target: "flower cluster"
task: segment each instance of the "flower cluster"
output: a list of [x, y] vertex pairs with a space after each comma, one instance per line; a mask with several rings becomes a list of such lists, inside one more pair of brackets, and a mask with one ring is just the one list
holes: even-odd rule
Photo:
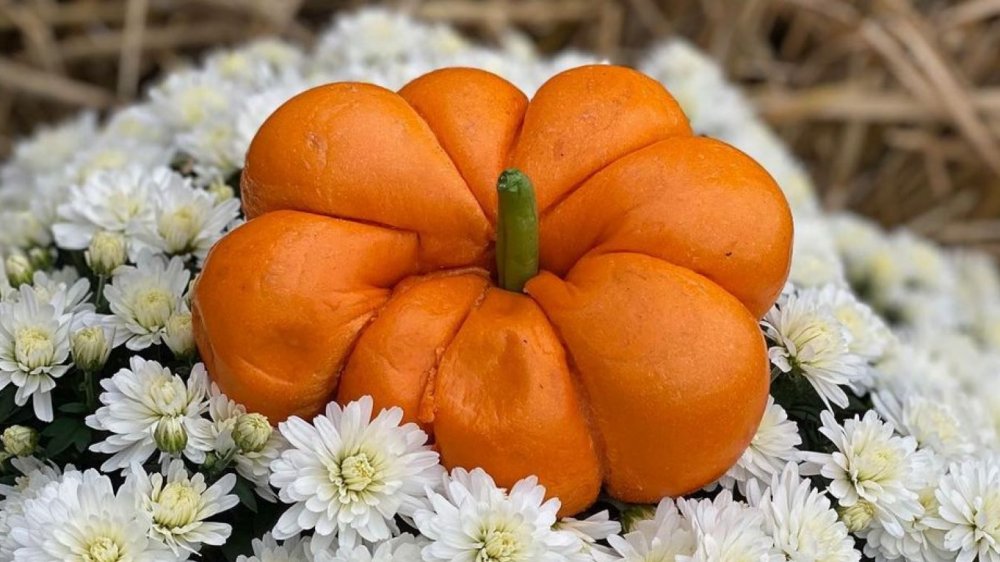
[[471, 43], [447, 26], [422, 24], [395, 12], [371, 9], [338, 18], [309, 50], [274, 39], [210, 53], [198, 66], [175, 71], [150, 88], [144, 100], [101, 119], [88, 113], [20, 140], [0, 175], [0, 562], [230, 560], [241, 562], [468, 562], [833, 561], [1000, 561], [1000, 276], [989, 257], [967, 250], [945, 250], [904, 229], [889, 233], [856, 215], [823, 213], [807, 173], [710, 58], [680, 39], [651, 48], [638, 66], [672, 90], [698, 133], [713, 135], [749, 153], [769, 171], [789, 199], [796, 225], [790, 281], [761, 324], [772, 368], [771, 394], [755, 437], [736, 464], [705, 489], [652, 506], [602, 501], [576, 518], [559, 518], [560, 502], [529, 476], [506, 490], [479, 468], [445, 470], [429, 436], [395, 408], [376, 411], [371, 398], [330, 406], [312, 419], [291, 418], [276, 425], [232, 400], [211, 383], [194, 344], [190, 289], [211, 246], [241, 221], [238, 180], [249, 143], [263, 120], [286, 99], [313, 85], [340, 80], [371, 81], [393, 89], [438, 66], [476, 66], [503, 75], [530, 95], [548, 77], [564, 68], [600, 61], [582, 52], [540, 57], [524, 37], [509, 32], [492, 49]]

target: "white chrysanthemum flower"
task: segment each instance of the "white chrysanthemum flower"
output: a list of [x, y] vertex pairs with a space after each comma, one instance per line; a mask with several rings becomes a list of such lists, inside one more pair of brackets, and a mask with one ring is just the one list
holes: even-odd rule
[[[338, 17], [334, 24], [320, 39], [316, 48], [315, 60], [320, 64], [334, 67], [338, 66], [353, 65], [375, 69], [405, 66], [406, 62], [426, 59], [433, 60], [435, 53], [423, 49], [430, 45], [433, 28], [397, 11], [380, 8], [369, 8], [344, 16]], [[447, 45], [446, 51], [453, 51], [453, 42], [443, 41], [439, 36], [435, 43]]]
[[56, 386], [56, 380], [64, 375], [69, 369], [71, 314], [66, 314], [62, 308], [65, 304], [66, 291], [58, 291], [61, 296], [55, 296], [52, 303], [40, 303], [34, 291], [30, 286], [22, 285], [16, 299], [10, 299], [0, 304], [0, 390], [12, 384], [16, 387], [15, 403], [21, 407], [31, 398], [35, 416], [42, 421], [51, 421], [53, 417], [51, 393]]
[[148, 474], [138, 465], [133, 465], [128, 482], [130, 489], [135, 495], [138, 508], [152, 520], [150, 535], [166, 544], [177, 556], [198, 552], [202, 544], [223, 545], [232, 531], [231, 525], [206, 520], [239, 504], [238, 496], [230, 494], [236, 482], [235, 474], [227, 474], [210, 486], [206, 484], [204, 475], [200, 473], [190, 476], [182, 460], [176, 459], [167, 466], [165, 474]]
[[169, 166], [173, 155], [173, 151], [158, 145], [139, 142], [130, 142], [112, 138], [98, 142], [76, 154], [67, 166], [63, 181], [68, 184], [77, 185], [84, 184], [93, 176], [100, 173], [111, 173], [131, 168], [149, 170]]
[[12, 520], [12, 535], [15, 546], [15, 560], [30, 560], [36, 562], [111, 562], [127, 560], [131, 562], [169, 562], [182, 559], [157, 540], [149, 538], [150, 524], [146, 516], [136, 509], [134, 497], [125, 486], [116, 493], [109, 478], [92, 469], [82, 473], [71, 471], [40, 489], [35, 497], [24, 502], [23, 513]]
[[232, 86], [227, 84], [220, 78], [211, 73], [188, 70], [171, 74], [162, 82], [148, 92], [157, 113], [176, 131], [191, 130], [229, 110], [234, 92]]
[[580, 541], [581, 547], [580, 555], [589, 560], [594, 557], [595, 553], [610, 554], [611, 549], [595, 543], [606, 539], [621, 532], [623, 526], [617, 521], [612, 521], [608, 511], [604, 510], [581, 520], [569, 517], [559, 520], [553, 528], [574, 534]]
[[200, 441], [207, 444], [218, 458], [229, 458], [234, 464], [238, 473], [254, 485], [256, 494], [267, 501], [273, 502], [278, 499], [268, 482], [271, 474], [270, 465], [280, 454], [287, 444], [280, 432], [274, 431], [268, 426], [267, 437], [253, 447], [239, 446], [234, 436], [240, 421], [248, 416], [245, 408], [220, 392], [217, 386], [212, 384], [208, 408], [209, 420], [205, 423], [198, 425], [195, 431]]
[[911, 521], [898, 521], [904, 532], [900, 535], [889, 533], [877, 520], [858, 534], [866, 540], [864, 551], [866, 556], [874, 558], [876, 562], [886, 562], [898, 560], [919, 560], [925, 562], [947, 562], [955, 557], [944, 549], [945, 532], [931, 527], [928, 522], [937, 517], [939, 504], [935, 496], [938, 484], [945, 472], [944, 464], [932, 451], [924, 449], [916, 452], [914, 456], [914, 469], [908, 486], [918, 494], [923, 511]]
[[974, 452], [975, 444], [972, 438], [972, 433], [967, 430], [958, 414], [948, 402], [937, 399], [932, 400], [917, 394], [910, 394], [901, 400], [891, 393], [885, 391], [872, 394], [872, 398], [875, 409], [883, 418], [892, 423], [896, 430], [904, 436], [912, 436], [920, 447], [926, 447], [945, 458], [957, 460]]
[[843, 408], [848, 405], [848, 398], [841, 386], [851, 386], [863, 380], [867, 374], [867, 367], [862, 357], [850, 351], [852, 337], [850, 332], [836, 317], [832, 309], [813, 291], [783, 296], [775, 306], [766, 315], [763, 322], [766, 334], [775, 344], [769, 348], [769, 356], [773, 364], [785, 373], [804, 377], [827, 405], [831, 402]]
[[799, 475], [798, 465], [793, 462], [788, 464], [781, 473], [773, 476], [769, 488], [762, 490], [756, 481], [750, 483], [747, 500], [763, 514], [766, 529], [773, 539], [777, 549], [783, 553], [786, 560], [796, 562], [858, 562], [860, 554], [854, 547], [854, 541], [844, 524], [840, 522], [827, 497]]
[[427, 543], [427, 539], [415, 537], [409, 534], [405, 534], [370, 546], [343, 547], [334, 554], [321, 553], [315, 558], [315, 562], [416, 562], [421, 560], [421, 550]]
[[140, 239], [150, 248], [168, 255], [184, 257], [193, 256], [199, 260], [203, 260], [211, 247], [222, 235], [227, 225], [236, 218], [239, 212], [240, 202], [235, 198], [219, 202], [207, 191], [193, 188], [184, 178], [175, 174], [153, 196], [154, 220], [142, 226], [138, 233]]
[[150, 103], [139, 103], [121, 109], [112, 114], [101, 132], [101, 139], [104, 143], [121, 142], [128, 144], [144, 144], [168, 149], [171, 141], [170, 136], [171, 130], [163, 118]]
[[[91, 295], [89, 291], [91, 283], [85, 278], [80, 278], [75, 269], [65, 268], [64, 270], [50, 272], [36, 271], [33, 275], [33, 279], [30, 287], [38, 304], [49, 304], [66, 314], [79, 315], [94, 311], [94, 306], [88, 302]], [[20, 293], [16, 292], [11, 295], [9, 300], [18, 300]]]
[[115, 319], [117, 329], [130, 334], [126, 344], [129, 349], [137, 351], [162, 342], [170, 317], [177, 312], [189, 312], [184, 296], [191, 276], [180, 257], [174, 257], [168, 262], [160, 256], [145, 251], [139, 256], [135, 266], [124, 266], [117, 269], [110, 284], [104, 288], [104, 293]]
[[55, 466], [31, 457], [23, 457], [10, 460], [11, 465], [23, 475], [16, 478], [14, 486], [0, 485], [0, 548], [0, 560], [6, 561], [13, 560], [16, 544], [12, 536], [12, 528], [10, 522], [15, 519], [23, 513], [24, 502], [37, 496], [38, 492], [48, 484], [57, 480], [61, 477], [61, 470]]
[[874, 313], [870, 307], [858, 300], [856, 296], [849, 290], [839, 286], [827, 285], [815, 290], [817, 297], [828, 305], [837, 319], [849, 331], [851, 336], [848, 346], [850, 352], [860, 356], [869, 361], [878, 361], [893, 342], [893, 335], [881, 317]]
[[153, 195], [175, 176], [175, 172], [165, 168], [158, 168], [150, 170], [138, 167], [129, 167], [122, 170], [94, 174], [85, 182], [69, 191], [68, 201], [58, 206], [58, 221], [52, 226], [56, 242], [61, 249], [82, 250], [89, 248], [95, 234], [100, 231], [122, 234], [128, 240], [130, 253], [134, 257], [139, 251], [132, 236], [141, 225], [152, 224], [155, 218], [153, 206]]
[[60, 173], [72, 156], [91, 142], [96, 133], [97, 123], [96, 114], [86, 111], [76, 118], [56, 125], [39, 127], [30, 137], [14, 144], [12, 157], [0, 170], [0, 185], [10, 185], [31, 182], [36, 177]]
[[774, 550], [774, 541], [764, 529], [764, 517], [760, 511], [741, 502], [734, 501], [730, 491], [724, 490], [713, 499], [694, 500], [680, 499], [677, 503], [681, 513], [689, 522], [695, 536], [696, 548], [693, 554], [678, 556], [677, 562], [781, 562], [785, 558]]
[[450, 562], [456, 560], [501, 560], [511, 562], [558, 562], [574, 560], [581, 550], [581, 541], [572, 533], [552, 529], [561, 503], [556, 498], [545, 500], [545, 491], [534, 476], [521, 480], [507, 493], [503, 488], [498, 488], [492, 478], [482, 469], [476, 469], [471, 472], [456, 467], [449, 476], [444, 476], [444, 487], [442, 493], [430, 492], [430, 506], [418, 510], [414, 516], [415, 526], [432, 542], [422, 550], [424, 561], [431, 562]]
[[670, 91], [684, 110], [696, 131], [716, 136], [731, 127], [734, 122], [741, 123], [751, 121], [753, 113], [749, 103], [724, 76], [717, 62], [685, 40], [675, 39], [654, 48], [639, 66], [643, 71], [663, 83]]
[[673, 499], [665, 498], [657, 505], [654, 518], [637, 522], [634, 530], [622, 536], [612, 535], [607, 539], [614, 552], [608, 556], [598, 553], [594, 558], [601, 562], [635, 562], [676, 561], [679, 557], [693, 555], [697, 547], [695, 534], [689, 522], [683, 519]]
[[914, 472], [914, 457], [916, 442], [910, 437], [901, 437], [894, 434], [893, 426], [882, 422], [874, 411], [868, 411], [863, 418], [846, 419], [842, 427], [828, 410], [821, 413], [822, 426], [819, 431], [832, 442], [837, 450], [831, 454], [803, 452], [807, 462], [802, 468], [805, 474], [820, 474], [831, 481], [828, 489], [842, 507], [850, 507], [860, 503], [870, 507], [875, 518], [889, 532], [896, 536], [902, 536], [901, 521], [911, 521], [923, 511], [917, 494], [909, 488]]
[[296, 535], [285, 540], [279, 545], [271, 534], [266, 534], [260, 539], [254, 539], [252, 543], [253, 555], [248, 557], [243, 555], [237, 557], [236, 562], [313, 562], [313, 558], [310, 553], [309, 538], [303, 539]]
[[785, 465], [798, 460], [799, 452], [797, 448], [802, 442], [796, 422], [789, 420], [786, 411], [769, 396], [767, 406], [760, 424], [753, 439], [736, 464], [721, 477], [718, 483], [729, 490], [736, 485], [742, 494], [746, 495], [746, 485], [752, 480], [757, 480], [764, 485], [770, 482], [772, 477], [780, 473]]
[[286, 538], [310, 529], [315, 530], [311, 545], [314, 553], [326, 549], [337, 538], [341, 546], [357, 544], [359, 538], [369, 541], [387, 540], [395, 531], [394, 515], [410, 516], [425, 503], [425, 489], [438, 485], [441, 472], [437, 454], [426, 445], [427, 435], [413, 423], [400, 426], [403, 411], [398, 408], [384, 410], [372, 418], [373, 402], [369, 396], [343, 407], [332, 401], [323, 415], [316, 416], [311, 424], [295, 416], [278, 425], [290, 445], [271, 465], [271, 482], [279, 491], [279, 499], [292, 505], [280, 518], [273, 531], [276, 538]]
[[945, 476], [937, 483], [936, 499], [939, 503], [937, 516], [927, 520], [928, 525], [946, 532], [944, 539], [944, 547], [956, 556], [956, 562], [970, 562], [974, 560], [993, 562], [1000, 561], [1000, 465], [995, 457], [985, 457], [952, 465]]
[[194, 462], [202, 463], [210, 446], [199, 438], [198, 426], [204, 422], [200, 415], [206, 410], [207, 376], [203, 365], [199, 363], [192, 370], [187, 382], [156, 362], [133, 356], [130, 361], [130, 368], [121, 370], [111, 377], [100, 381], [104, 392], [100, 395], [101, 407], [86, 419], [87, 426], [112, 433], [106, 439], [91, 446], [89, 450], [113, 455], [102, 464], [101, 470], [127, 469], [133, 463], [143, 464], [158, 448], [164, 452], [162, 456], [182, 454]]
[[846, 285], [846, 279], [842, 261], [839, 256], [826, 221], [818, 217], [800, 218], [796, 216], [793, 249], [789, 282], [799, 287], [816, 287], [826, 285]]

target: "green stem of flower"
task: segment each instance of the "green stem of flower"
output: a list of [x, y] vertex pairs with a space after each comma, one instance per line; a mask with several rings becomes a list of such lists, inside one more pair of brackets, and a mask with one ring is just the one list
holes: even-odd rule
[[89, 371], [83, 371], [84, 375], [84, 390], [85, 402], [88, 412], [92, 412], [96, 410], [97, 404], [93, 378], [93, 374]]
[[103, 290], [106, 283], [107, 277], [104, 275], [99, 275], [98, 277], [96, 290], [94, 300], [96, 309], [100, 310], [103, 302]]
[[497, 186], [498, 198], [498, 210], [496, 240], [496, 256], [498, 284], [501, 288], [515, 292], [522, 292], [525, 283], [537, 274], [539, 266], [539, 225], [537, 205], [533, 186], [527, 175], [516, 169], [507, 169], [500, 175]]

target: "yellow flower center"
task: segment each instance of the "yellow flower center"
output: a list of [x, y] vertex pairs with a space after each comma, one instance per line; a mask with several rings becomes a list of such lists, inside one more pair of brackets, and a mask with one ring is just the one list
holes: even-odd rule
[[847, 507], [842, 507], [837, 509], [840, 518], [850, 532], [855, 533], [866, 529], [871, 523], [874, 517], [874, 506], [866, 500], [859, 500], [854, 505]]
[[367, 454], [362, 452], [348, 457], [343, 460], [340, 466], [340, 476], [344, 486], [349, 490], [358, 492], [366, 490], [373, 481], [376, 475], [376, 470], [372, 465]]
[[173, 254], [183, 253], [189, 250], [189, 247], [198, 233], [201, 225], [200, 214], [192, 205], [184, 205], [168, 213], [162, 215], [158, 223], [158, 231], [165, 241], [167, 252]]
[[16, 332], [14, 346], [15, 356], [19, 363], [28, 369], [32, 370], [53, 364], [55, 353], [55, 346], [50, 334], [46, 331], [35, 327], [21, 328]]
[[150, 330], [157, 330], [163, 327], [173, 312], [174, 308], [174, 298], [167, 290], [157, 287], [140, 290], [136, 293], [133, 303], [133, 309], [137, 322], [143, 327]]
[[476, 558], [476, 562], [513, 562], [518, 559], [518, 555], [520, 550], [520, 545], [514, 533], [507, 530], [491, 529], [483, 537], [482, 545]]
[[171, 529], [183, 527], [193, 522], [196, 518], [201, 502], [200, 494], [187, 482], [171, 482], [166, 485], [157, 497], [153, 513], [153, 519], [156, 524]]
[[183, 412], [187, 396], [187, 392], [183, 382], [172, 376], [163, 373], [156, 376], [156, 379], [149, 385], [148, 392], [148, 396], [150, 397], [157, 412], [166, 415], [179, 415]]
[[123, 556], [123, 550], [115, 540], [106, 536], [102, 536], [95, 539], [90, 542], [83, 554], [83, 560], [86, 562], [118, 562]]

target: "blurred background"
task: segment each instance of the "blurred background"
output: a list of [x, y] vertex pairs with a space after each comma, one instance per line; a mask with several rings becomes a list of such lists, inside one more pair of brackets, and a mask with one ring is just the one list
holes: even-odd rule
[[386, 2], [287, 0], [0, 0], [0, 160], [8, 154], [13, 140], [30, 132], [39, 123], [54, 122], [83, 108], [111, 109], [132, 100], [147, 82], [204, 51], [262, 36], [278, 36], [306, 45], [338, 12], [372, 4], [391, 5], [428, 20], [448, 22], [469, 36], [490, 45], [512, 26], [530, 37], [544, 54], [571, 47], [594, 52], [615, 62], [629, 63], [657, 39], [682, 35], [710, 53], [751, 96], [759, 111], [810, 169], [827, 208], [850, 208], [890, 226], [904, 224], [927, 236], [952, 245], [975, 245], [1000, 255], [1000, 0], [418, 0]]

